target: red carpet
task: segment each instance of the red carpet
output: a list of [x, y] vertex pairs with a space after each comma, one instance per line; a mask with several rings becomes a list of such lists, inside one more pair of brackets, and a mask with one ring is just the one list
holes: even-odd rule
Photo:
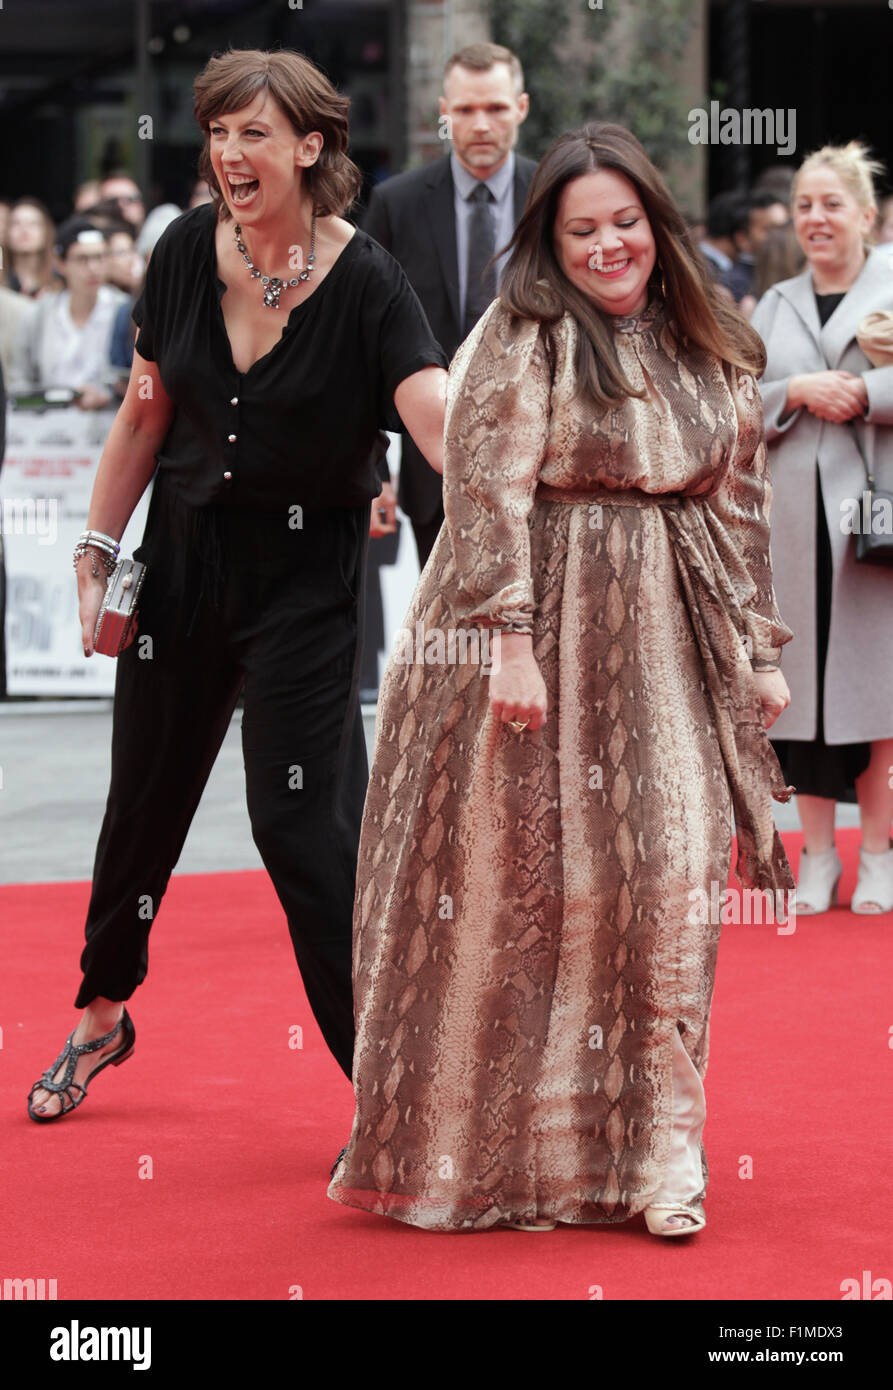
[[[327, 1053], [304, 1000], [281, 908], [263, 872], [175, 877], [153, 930], [149, 978], [130, 1002], [138, 1037], [134, 1058], [99, 1075], [81, 1112], [55, 1125], [37, 1126], [26, 1117], [24, 1100], [31, 1083], [57, 1055], [76, 1016], [72, 1008], [89, 884], [0, 887], [3, 976], [0, 986], [0, 1122], [3, 1186], [0, 1226], [0, 1279], [55, 1278], [59, 1299], [289, 1299], [337, 1300], [587, 1300], [598, 1285], [605, 1299], [840, 1299], [842, 1280], [888, 1277], [893, 1217], [886, 1195], [891, 1120], [893, 916], [857, 918], [846, 907], [816, 919], [799, 918], [794, 935], [779, 935], [773, 925], [726, 926], [720, 951], [707, 1082], [708, 1228], [692, 1241], [659, 1241], [646, 1233], [641, 1217], [620, 1226], [565, 1228], [541, 1237], [506, 1231], [452, 1236], [425, 1232], [338, 1205], [325, 1198], [329, 1168], [349, 1132], [352, 1110], [350, 1086]], [[858, 831], [839, 832], [847, 906], [855, 879]], [[290, 1027], [303, 1028], [303, 1049], [289, 1047]], [[800, 836], [784, 837], [796, 869]], [[752, 1159], [753, 1178], [738, 1177], [747, 1155]]]

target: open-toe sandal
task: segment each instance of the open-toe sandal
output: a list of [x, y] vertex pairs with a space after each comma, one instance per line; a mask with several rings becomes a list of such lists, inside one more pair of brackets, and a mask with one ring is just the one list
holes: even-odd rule
[[851, 912], [861, 915], [879, 915], [890, 911], [893, 906], [893, 848], [878, 852], [868, 852], [860, 848], [857, 884], [851, 900]]
[[811, 854], [801, 851], [796, 889], [796, 911], [802, 915], [819, 915], [837, 904], [840, 881], [843, 867], [836, 848], [832, 847], [819, 853]]
[[[69, 1037], [61, 1054], [53, 1064], [32, 1087], [28, 1097], [28, 1116], [36, 1122], [51, 1122], [73, 1111], [86, 1099], [88, 1082], [108, 1065], [119, 1065], [131, 1055], [134, 1049], [135, 1028], [125, 1007], [121, 1019], [108, 1034], [86, 1043], [73, 1044], [74, 1031]], [[120, 1048], [105, 1057], [91, 1071], [82, 1085], [73, 1080], [79, 1058], [97, 1051], [109, 1044], [118, 1033], [123, 1030], [123, 1038]], [[59, 1096], [60, 1108], [53, 1113], [42, 1115], [35, 1110], [32, 1103], [35, 1092], [41, 1089]], [[64, 1063], [65, 1071], [60, 1081], [52, 1079]]]
[[[704, 1228], [707, 1222], [702, 1202], [681, 1202], [674, 1204], [658, 1204], [645, 1208], [644, 1213], [647, 1228], [651, 1234], [664, 1237], [672, 1237], [690, 1235]], [[663, 1224], [671, 1216], [691, 1218], [689, 1224], [665, 1229]]]

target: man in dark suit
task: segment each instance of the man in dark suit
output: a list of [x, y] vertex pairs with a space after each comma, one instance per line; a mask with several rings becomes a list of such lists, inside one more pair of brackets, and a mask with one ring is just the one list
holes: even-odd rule
[[[446, 63], [440, 109], [442, 131], [452, 142], [452, 152], [432, 164], [391, 178], [373, 188], [361, 227], [398, 259], [422, 304], [436, 337], [450, 358], [497, 293], [504, 255], [486, 272], [485, 263], [509, 241], [523, 209], [535, 162], [515, 154], [518, 129], [530, 109], [520, 64], [512, 51], [494, 44], [473, 44], [454, 54]], [[443, 521], [442, 482], [404, 430], [397, 501], [412, 523], [420, 564], [423, 568]], [[387, 482], [377, 506], [393, 506], [393, 487]]]

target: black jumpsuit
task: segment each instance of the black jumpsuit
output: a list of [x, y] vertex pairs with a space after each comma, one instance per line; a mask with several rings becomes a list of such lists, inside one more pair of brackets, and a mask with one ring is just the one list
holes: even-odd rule
[[99, 996], [125, 1001], [146, 976], [149, 932], [243, 686], [242, 740], [251, 831], [283, 906], [311, 1008], [331, 1051], [349, 1078], [352, 1063], [351, 933], [357, 847], [368, 773], [358, 693], [360, 608], [371, 499], [381, 490], [377, 467], [387, 441], [380, 428], [399, 428], [391, 396], [401, 380], [428, 365], [449, 365], [402, 270], [383, 248], [358, 229], [312, 295], [283, 318], [283, 338], [243, 375], [234, 365], [220, 305], [225, 286], [216, 273], [214, 209], [206, 204], [177, 218], [156, 245], [133, 317], [140, 327], [136, 352], [155, 363], [176, 411], [160, 451], [144, 537], [134, 556], [147, 564], [137, 639], [117, 660], [110, 789], [97, 849], [76, 1008]]

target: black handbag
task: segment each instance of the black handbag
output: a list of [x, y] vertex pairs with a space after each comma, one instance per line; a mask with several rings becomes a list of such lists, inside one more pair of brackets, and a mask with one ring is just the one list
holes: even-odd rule
[[[855, 424], [850, 420], [849, 425], [866, 474], [867, 488], [863, 496], [862, 523], [855, 534], [857, 562], [883, 566], [893, 566], [893, 493], [878, 488], [869, 468]], [[881, 516], [889, 520], [889, 529], [874, 529], [875, 500], [881, 502]], [[864, 526], [866, 496], [868, 505], [867, 513], [868, 529]]]
[[[864, 468], [867, 487], [862, 495], [862, 504], [860, 526], [855, 534], [855, 558], [859, 564], [893, 564], [893, 492], [886, 492], [876, 484], [853, 419], [846, 421]], [[875, 500], [883, 504], [882, 514], [890, 517], [890, 531], [875, 531], [874, 524]], [[869, 348], [860, 337], [858, 343], [870, 363], [875, 367], [880, 363], [878, 357], [869, 356]], [[865, 514], [865, 500], [868, 500], [868, 531], [864, 528]], [[866, 319], [860, 326], [860, 331], [869, 323]], [[825, 366], [832, 370], [829, 361], [825, 358]]]
[[[877, 488], [874, 478], [869, 468], [855, 422], [851, 418], [847, 423], [865, 470], [867, 485], [863, 500], [868, 499], [868, 530], [864, 528], [865, 509], [863, 505], [859, 530], [855, 534], [855, 554], [857, 562], [882, 566], [893, 566], [893, 494]], [[891, 529], [875, 531], [873, 527], [875, 500], [882, 501], [884, 513], [891, 518]], [[870, 358], [860, 339], [860, 346], [871, 364], [877, 366], [877, 359]], [[829, 364], [825, 358], [827, 370], [832, 370]]]

